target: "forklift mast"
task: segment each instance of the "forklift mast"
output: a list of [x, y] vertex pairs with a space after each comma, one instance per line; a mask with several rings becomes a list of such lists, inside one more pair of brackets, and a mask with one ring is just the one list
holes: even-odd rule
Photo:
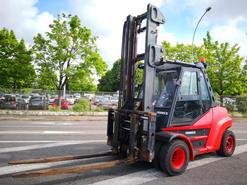
[[[156, 115], [152, 104], [154, 79], [156, 72], [155, 66], [157, 66], [162, 62], [163, 50], [161, 46], [157, 45], [157, 27], [165, 22], [164, 17], [157, 7], [149, 4], [146, 12], [135, 17], [129, 15], [126, 20], [123, 27], [121, 62], [121, 67], [119, 97], [118, 109], [115, 110], [111, 109], [108, 112], [108, 118], [107, 135], [108, 137], [107, 144], [113, 147], [112, 148], [113, 152], [126, 156], [132, 161], [140, 159], [151, 162], [154, 158], [155, 133], [156, 125]], [[136, 97], [135, 88], [137, 84], [136, 79], [136, 72], [140, 65], [143, 70], [143, 76], [140, 93], [143, 95]], [[144, 53], [138, 54], [137, 42], [138, 34], [145, 32], [145, 49]]]
[[[141, 105], [141, 107], [139, 110], [147, 112], [153, 111], [152, 100], [155, 71], [154, 64], [158, 64], [162, 61], [163, 51], [162, 46], [157, 45], [157, 28], [160, 24], [164, 24], [165, 20], [164, 16], [162, 14], [157, 7], [149, 4], [147, 7], [147, 12], [144, 13], [135, 17], [129, 15], [126, 20], [123, 27], [122, 45], [121, 58], [121, 69], [119, 97], [119, 103], [118, 108], [120, 109], [135, 110], [135, 104], [138, 100]], [[144, 61], [144, 66], [143, 80], [142, 84], [143, 95], [141, 99], [135, 98], [136, 74], [137, 62]], [[137, 55], [137, 44], [138, 34], [143, 33], [141, 32], [145, 32], [145, 52]]]

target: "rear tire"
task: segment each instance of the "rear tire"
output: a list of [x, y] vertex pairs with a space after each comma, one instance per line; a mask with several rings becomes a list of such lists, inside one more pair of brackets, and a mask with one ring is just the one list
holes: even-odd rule
[[233, 132], [229, 130], [226, 130], [223, 135], [222, 137], [220, 149], [217, 151], [216, 151], [218, 155], [226, 157], [231, 157], [234, 152], [236, 144], [235, 136]]
[[188, 146], [187, 145], [184, 141], [179, 140], [175, 140], [167, 144], [164, 144], [161, 148], [159, 157], [161, 169], [167, 173], [171, 176], [182, 174], [186, 169], [188, 165], [189, 159], [189, 155], [190, 155]]

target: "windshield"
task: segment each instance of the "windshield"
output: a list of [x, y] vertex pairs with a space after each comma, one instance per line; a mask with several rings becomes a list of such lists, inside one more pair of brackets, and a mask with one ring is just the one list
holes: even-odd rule
[[178, 76], [178, 72], [175, 70], [170, 70], [168, 71], [164, 71], [158, 74], [155, 79], [154, 91], [154, 95], [155, 107], [158, 108], [170, 108], [174, 94], [176, 85], [176, 83]]
[[158, 72], [156, 78], [155, 76], [154, 93], [154, 98], [153, 96], [154, 104], [154, 109], [156, 113], [157, 111], [156, 124], [156, 130], [158, 130], [167, 126], [168, 119], [171, 111], [172, 104], [174, 97], [177, 81], [179, 72], [176, 70], [171, 70], [167, 71], [163, 71], [159, 73]]

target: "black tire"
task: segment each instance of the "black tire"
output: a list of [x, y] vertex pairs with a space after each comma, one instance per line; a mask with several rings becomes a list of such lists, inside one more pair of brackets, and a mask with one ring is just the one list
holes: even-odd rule
[[221, 142], [220, 149], [217, 151], [216, 151], [218, 155], [226, 157], [231, 157], [234, 152], [236, 144], [236, 141], [235, 136], [233, 132], [229, 130], [225, 130], [225, 131], [222, 137]]
[[152, 160], [152, 165], [155, 167], [153, 168], [160, 169], [160, 163], [159, 158], [160, 150], [162, 145], [163, 144], [159, 142], [155, 142], [155, 156], [153, 162]]
[[[188, 165], [189, 159], [189, 155], [190, 155], [188, 146], [187, 145], [184, 141], [178, 140], [173, 140], [173, 141], [167, 144], [164, 144], [161, 148], [159, 157], [161, 169], [171, 176], [173, 176], [181, 174], [185, 171]], [[177, 159], [177, 160], [174, 159], [178, 158]]]

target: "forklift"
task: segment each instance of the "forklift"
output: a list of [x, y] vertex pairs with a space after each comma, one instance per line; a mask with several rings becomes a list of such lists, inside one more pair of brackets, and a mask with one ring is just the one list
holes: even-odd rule
[[[216, 152], [221, 156], [228, 157], [232, 155], [235, 149], [236, 142], [235, 137], [233, 132], [229, 130], [233, 123], [226, 109], [217, 105], [213, 93], [206, 71], [206, 65], [205, 60], [195, 63], [189, 63], [177, 61], [171, 61], [165, 58], [165, 52], [162, 46], [157, 45], [158, 26], [165, 23], [165, 18], [157, 7], [149, 4], [145, 13], [137, 16], [128, 16], [123, 27], [121, 61], [121, 67], [118, 108], [108, 110], [107, 133], [107, 143], [112, 149], [104, 153], [78, 156], [62, 156], [37, 159], [22, 160], [10, 161], [9, 164], [25, 164], [49, 162], [91, 158], [113, 155], [117, 156], [121, 159], [87, 165], [30, 171], [11, 175], [17, 177], [27, 177], [53, 175], [69, 173], [77, 173], [97, 169], [111, 168], [111, 167], [122, 164], [130, 164], [140, 161], [145, 161], [151, 163], [157, 168], [172, 176], [181, 174], [185, 171], [190, 160], [194, 160], [196, 156], [207, 153]], [[139, 34], [145, 34], [145, 49], [144, 53], [138, 54], [138, 38]], [[137, 82], [136, 75], [138, 70], [143, 72], [142, 82]]]
[[[234, 151], [236, 143], [234, 133], [229, 130], [233, 123], [225, 108], [217, 106], [209, 80], [206, 71], [206, 65], [204, 57], [199, 63], [188, 63], [177, 61], [169, 61], [164, 58], [165, 53], [162, 46], [157, 45], [157, 27], [165, 22], [165, 18], [157, 7], [152, 5], [148, 5], [146, 13], [134, 17], [129, 15], [124, 23], [122, 40], [121, 65], [121, 69], [118, 110], [109, 110], [108, 116], [107, 143], [113, 148], [113, 152], [126, 156], [130, 161], [143, 160], [148, 162], [152, 162], [154, 166], [171, 175], [177, 175], [184, 172], [188, 164], [189, 160], [194, 160], [195, 156], [216, 151], [220, 156], [231, 156]], [[145, 32], [145, 52], [141, 54], [137, 54], [137, 49], [138, 34]], [[138, 69], [143, 69], [143, 78], [141, 84], [137, 84], [136, 73]]]

